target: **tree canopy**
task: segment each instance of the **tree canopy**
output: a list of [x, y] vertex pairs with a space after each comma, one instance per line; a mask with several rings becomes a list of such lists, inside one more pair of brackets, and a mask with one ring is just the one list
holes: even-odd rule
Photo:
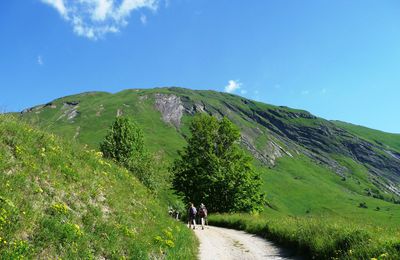
[[260, 193], [261, 179], [259, 175], [254, 170], [252, 166], [252, 159], [240, 147], [238, 143], [240, 139], [240, 132], [236, 126], [226, 117], [221, 120], [219, 120], [212, 116], [204, 114], [198, 114], [194, 118], [190, 126], [190, 131], [191, 135], [188, 139], [188, 143], [184, 150], [179, 152], [180, 157], [173, 162], [172, 171], [174, 177], [173, 182], [173, 186], [184, 198], [187, 202], [191, 201], [197, 204], [204, 202], [210, 211], [219, 212], [249, 212], [262, 210], [264, 202], [264, 195]]
[[100, 148], [103, 153], [105, 157], [114, 159], [116, 161], [123, 164], [135, 157], [142, 155], [144, 151], [144, 147], [143, 134], [141, 130], [134, 121], [128, 118], [124, 117], [117, 117], [116, 119], [110, 128], [105, 138], [101, 144], [100, 143]]
[[140, 181], [150, 189], [155, 190], [159, 184], [155, 174], [155, 166], [152, 162], [152, 156], [145, 148], [143, 135], [142, 131], [132, 119], [125, 117], [117, 117], [116, 119], [110, 128], [104, 140], [100, 145], [100, 149], [105, 157], [113, 160], [125, 167], [136, 175]]

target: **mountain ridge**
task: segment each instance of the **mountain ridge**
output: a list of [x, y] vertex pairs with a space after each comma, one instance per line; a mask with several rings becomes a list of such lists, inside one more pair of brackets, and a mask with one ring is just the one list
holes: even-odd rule
[[266, 104], [232, 94], [203, 90], [194, 90], [174, 87], [150, 89], [128, 89], [116, 93], [100, 92], [88, 92], [56, 99], [46, 104], [22, 111], [21, 117], [57, 133], [90, 145], [96, 147], [103, 136], [107, 127], [115, 116], [127, 115], [133, 117], [145, 130], [147, 141], [154, 152], [162, 153], [169, 161], [175, 157], [177, 152], [185, 143], [185, 138], [188, 134], [188, 124], [192, 115], [198, 112], [204, 112], [220, 117], [226, 116], [238, 126], [242, 133], [241, 144], [265, 167], [274, 167], [276, 160], [283, 157], [292, 157], [302, 153], [318, 164], [323, 164], [344, 179], [353, 177], [351, 171], [337, 158], [344, 156], [367, 168], [368, 181], [385, 195], [372, 193], [380, 198], [400, 195], [400, 151], [395, 140], [394, 145], [390, 143], [374, 142], [334, 121], [325, 120], [304, 110]]

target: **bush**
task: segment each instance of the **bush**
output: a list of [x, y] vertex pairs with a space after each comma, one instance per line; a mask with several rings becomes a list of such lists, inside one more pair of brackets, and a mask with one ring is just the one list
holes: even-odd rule
[[367, 202], [361, 202], [359, 205], [360, 208], [368, 208], [367, 204], [365, 203]]
[[110, 158], [123, 165], [128, 165], [135, 157], [140, 158], [144, 152], [144, 146], [143, 135], [141, 130], [131, 119], [123, 117], [117, 117], [115, 121], [110, 128], [104, 140], [100, 145], [100, 149], [106, 158]]
[[115, 121], [109, 130], [104, 140], [100, 145], [101, 153], [102, 151], [104, 157], [112, 159], [136, 175], [136, 176], [145, 186], [154, 191], [158, 189], [159, 183], [156, 177], [155, 172], [154, 158], [145, 148], [142, 130], [138, 127], [134, 121], [125, 117], [117, 117]]

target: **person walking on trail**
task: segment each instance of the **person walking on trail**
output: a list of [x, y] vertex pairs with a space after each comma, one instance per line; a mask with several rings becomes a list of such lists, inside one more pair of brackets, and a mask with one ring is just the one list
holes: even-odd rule
[[193, 223], [193, 229], [195, 229], [196, 223], [196, 216], [197, 212], [196, 208], [193, 203], [190, 203], [190, 206], [188, 210], [189, 222], [189, 227], [190, 229]]
[[204, 230], [204, 225], [206, 224], [208, 225], [207, 217], [207, 213], [208, 213], [206, 208], [204, 204], [202, 202], [199, 209], [199, 215], [201, 219], [202, 230]]

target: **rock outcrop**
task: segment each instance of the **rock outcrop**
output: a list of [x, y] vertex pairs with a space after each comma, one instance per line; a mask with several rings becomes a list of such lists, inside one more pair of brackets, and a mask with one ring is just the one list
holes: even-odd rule
[[62, 119], [65, 118], [66, 118], [66, 120], [72, 123], [74, 122], [74, 120], [80, 113], [78, 110], [79, 106], [79, 102], [75, 101], [71, 101], [69, 102], [64, 102], [62, 107], [61, 110], [62, 113], [57, 120], [57, 121]]
[[170, 94], [161, 94], [157, 93], [159, 94], [155, 94], [155, 106], [157, 110], [161, 112], [162, 118], [164, 122], [169, 123], [178, 128], [180, 126], [183, 113], [185, 109], [180, 98], [178, 96]]

